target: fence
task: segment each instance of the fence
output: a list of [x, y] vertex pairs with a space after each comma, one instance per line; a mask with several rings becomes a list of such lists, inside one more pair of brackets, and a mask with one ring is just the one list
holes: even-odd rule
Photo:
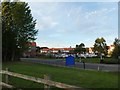
[[8, 87], [9, 88], [13, 88], [13, 86], [12, 85], [8, 85], [8, 83], [9, 77], [7, 76], [11, 76], [23, 79], [31, 81], [38, 83], [40, 83], [44, 84], [44, 88], [49, 89], [51, 85], [52, 86], [59, 88], [68, 89], [68, 90], [71, 89], [69, 90], [83, 89], [83, 88], [75, 86], [62, 83], [58, 82], [56, 82], [49, 79], [51, 78], [47, 75], [44, 75], [44, 79], [40, 78], [38, 78], [30, 76], [25, 75], [12, 72], [8, 71], [8, 69], [4, 70], [1, 70], [0, 72], [1, 74], [5, 74], [5, 83], [1, 82], [1, 85], [4, 86]]

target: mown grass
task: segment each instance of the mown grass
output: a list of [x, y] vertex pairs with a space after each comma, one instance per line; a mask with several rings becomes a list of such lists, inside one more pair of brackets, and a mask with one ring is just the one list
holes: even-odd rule
[[[74, 68], [57, 67], [48, 65], [37, 64], [21, 62], [13, 62], [11, 63], [3, 63], [3, 69], [7, 68], [5, 67], [9, 68], [10, 71], [23, 74], [32, 76], [37, 77], [43, 78], [43, 77], [45, 74], [50, 75], [52, 80], [55, 81], [64, 83], [77, 86], [85, 88], [118, 88], [118, 74], [106, 72], [96, 71], [83, 70]], [[17, 86], [18, 87], [23, 87], [24, 85], [24, 88], [37, 88], [42, 87], [44, 86], [33, 82], [30, 82], [25, 80], [14, 78], [10, 78], [10, 80], [9, 82], [13, 85]]]
[[[84, 58], [80, 59], [76, 59], [76, 62], [79, 62], [81, 59], [82, 63], [83, 61], [87, 63], [100, 63], [100, 58]], [[103, 60], [103, 64], [118, 64], [118, 60], [117, 60], [113, 58], [104, 58]]]

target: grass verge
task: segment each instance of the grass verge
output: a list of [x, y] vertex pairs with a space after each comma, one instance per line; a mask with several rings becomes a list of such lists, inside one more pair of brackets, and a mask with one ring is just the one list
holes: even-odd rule
[[[14, 62], [10, 63], [3, 63], [3, 69], [7, 68], [5, 67], [9, 68], [10, 71], [23, 74], [32, 76], [37, 77], [43, 78], [44, 74], [50, 75], [52, 80], [55, 81], [64, 83], [77, 86], [85, 88], [118, 88], [118, 73], [111, 73], [107, 72], [95, 71], [84, 70], [73, 68], [58, 67], [47, 65], [37, 64], [33, 63], [17, 62]], [[39, 84], [35, 84], [32, 82], [27, 81], [18, 79], [19, 78], [12, 78], [12, 76], [9, 82], [13, 85], [17, 86], [18, 87], [23, 87], [24, 85], [24, 88], [36, 88], [43, 87]]]
[[[87, 63], [100, 63], [100, 58], [84, 58], [80, 59], [76, 59], [76, 62], [79, 62], [81, 59], [82, 63], [83, 61]], [[118, 64], [118, 60], [117, 60], [113, 58], [104, 58], [103, 61], [104, 64]]]

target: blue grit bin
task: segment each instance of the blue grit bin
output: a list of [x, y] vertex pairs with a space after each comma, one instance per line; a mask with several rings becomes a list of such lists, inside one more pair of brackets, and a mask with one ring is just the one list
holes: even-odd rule
[[69, 56], [67, 57], [66, 58], [66, 66], [74, 66], [75, 64], [75, 58], [73, 56]]

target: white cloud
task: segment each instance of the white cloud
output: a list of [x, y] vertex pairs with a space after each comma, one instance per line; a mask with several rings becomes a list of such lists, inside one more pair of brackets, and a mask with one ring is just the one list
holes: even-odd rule
[[64, 29], [59, 29], [55, 31], [58, 33], [65, 33], [70, 30]]
[[29, 2], [29, 4], [31, 7], [32, 11], [39, 13], [37, 14], [39, 15], [43, 15], [41, 16], [46, 15], [54, 14], [52, 13], [57, 10], [59, 7], [58, 8], [58, 3], [56, 2], [48, 2], [50, 3], [44, 2]]
[[48, 28], [52, 28], [56, 27], [59, 23], [52, 18], [53, 17], [47, 16], [42, 16], [44, 17], [39, 17], [41, 18], [36, 21], [38, 21], [37, 24], [36, 28], [40, 29], [38, 30], [43, 30]]
[[54, 27], [58, 25], [58, 22], [51, 22], [51, 27]]
[[68, 8], [64, 11], [66, 12], [68, 17], [75, 17], [79, 15], [82, 11], [82, 7], [80, 6], [78, 7], [74, 8], [76, 7], [72, 8]]
[[49, 36], [47, 37], [54, 38], [62, 36], [58, 33], [56, 33], [54, 34], [47, 35]]
[[38, 45], [38, 46], [43, 47], [55, 48], [55, 47], [59, 48], [68, 46], [68, 44], [64, 43], [65, 44], [61, 44], [61, 42], [57, 42], [53, 40], [52, 41], [48, 40], [50, 41], [42, 40], [42, 41], [37, 39]]
[[[77, 18], [76, 16], [76, 25], [78, 28], [78, 30], [81, 30], [82, 28], [82, 32], [86, 32], [85, 33], [89, 31], [96, 32], [96, 33], [102, 31], [100, 30], [110, 29], [110, 30], [114, 28], [110, 28], [113, 26], [109, 26], [109, 23], [114, 23], [111, 21], [113, 18], [114, 17], [111, 18], [110, 16], [112, 12], [113, 14], [116, 9], [116, 8], [109, 9], [105, 8], [103, 9], [98, 10], [100, 9], [96, 10], [87, 12], [89, 11], [85, 11], [81, 13], [83, 14], [80, 15], [79, 14]], [[109, 32], [109, 30], [105, 30], [108, 32]]]
[[55, 20], [54, 15], [53, 15], [55, 11], [59, 8], [58, 5], [58, 3], [54, 2], [56, 3], [52, 2], [48, 3], [44, 2], [39, 3], [41, 2], [38, 3], [34, 2], [33, 3], [29, 2], [30, 7], [32, 11], [32, 13], [35, 19], [37, 19], [37, 21], [36, 28], [40, 30], [43, 30], [49, 28], [53, 28], [57, 26], [59, 24], [58, 21]]
[[109, 9], [105, 8], [104, 9], [92, 11], [91, 12], [87, 12], [87, 15], [86, 13], [85, 18], [89, 19], [92, 18], [104, 16], [117, 9], [115, 8]]

